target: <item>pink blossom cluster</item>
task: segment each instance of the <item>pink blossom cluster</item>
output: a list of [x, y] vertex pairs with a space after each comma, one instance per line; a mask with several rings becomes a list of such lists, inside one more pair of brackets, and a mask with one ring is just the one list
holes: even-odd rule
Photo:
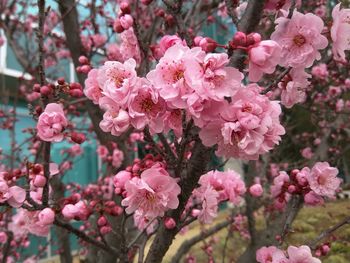
[[192, 214], [198, 217], [199, 221], [206, 223], [210, 223], [216, 217], [218, 208], [218, 204], [225, 201], [229, 201], [237, 206], [241, 201], [243, 196], [246, 191], [245, 185], [239, 174], [232, 170], [224, 172], [216, 171], [211, 171], [201, 176], [199, 182], [200, 186], [193, 191], [192, 198], [188, 206], [194, 205], [194, 206], [198, 205], [202, 208], [198, 208], [193, 209]]
[[58, 142], [63, 140], [64, 136], [63, 132], [68, 123], [64, 113], [63, 108], [60, 104], [54, 103], [49, 103], [46, 107], [43, 113], [39, 117], [37, 125], [38, 136], [39, 136], [41, 140], [51, 142]]
[[302, 195], [306, 204], [313, 205], [323, 204], [325, 198], [334, 198], [340, 186], [341, 180], [337, 175], [338, 173], [338, 169], [330, 166], [328, 162], [318, 162], [311, 168], [305, 167], [300, 170], [293, 170], [289, 176], [286, 172], [282, 171], [274, 178], [271, 188], [271, 193], [275, 200], [274, 205], [276, 209], [283, 209], [285, 206], [291, 195]]
[[176, 209], [179, 203], [178, 196], [181, 191], [176, 179], [172, 178], [160, 163], [152, 165], [152, 167], [143, 171], [140, 175], [140, 177], [133, 177], [132, 179], [125, 182], [125, 198], [123, 199], [121, 204], [126, 207], [126, 213], [130, 214], [136, 211], [143, 217], [151, 219], [155, 218], [159, 216], [163, 216], [166, 211], [170, 209]]
[[262, 88], [253, 83], [243, 88], [238, 90], [232, 98], [232, 103], [222, 103], [220, 108], [217, 105], [215, 110], [219, 111], [215, 120], [209, 121], [203, 126], [200, 132], [200, 137], [205, 145], [210, 146], [218, 144], [216, 155], [251, 160], [257, 159], [259, 155], [267, 152], [273, 148], [281, 139], [281, 135], [285, 133], [283, 126], [279, 123], [279, 117], [281, 113], [281, 107], [277, 101], [271, 101], [264, 95], [259, 94]]
[[307, 263], [320, 263], [322, 261], [312, 255], [311, 250], [308, 246], [303, 245], [299, 247], [291, 246], [287, 247], [287, 254], [283, 251], [274, 246], [264, 247], [260, 248], [256, 253], [256, 258], [257, 262], [262, 263], [302, 263], [300, 262]]
[[[85, 84], [85, 94], [105, 111], [100, 127], [104, 131], [119, 136], [132, 126], [138, 130], [143, 130], [147, 125], [152, 133], [168, 132], [171, 128], [178, 137], [182, 133], [182, 116], [181, 111], [185, 110], [188, 118], [194, 119], [196, 125], [202, 129], [201, 138], [206, 146], [219, 144], [218, 155], [248, 159], [255, 159], [260, 155], [272, 149], [280, 140], [280, 136], [284, 134], [284, 128], [280, 125], [279, 118], [281, 110], [277, 102], [272, 102], [264, 95], [259, 94], [261, 90], [257, 85], [242, 86], [243, 74], [236, 69], [228, 66], [228, 55], [221, 53], [206, 53], [199, 47], [189, 48], [176, 37], [172, 38], [167, 37], [159, 47], [166, 50], [155, 69], [150, 71], [144, 79], [137, 76], [135, 60], [130, 59], [122, 63], [115, 61], [107, 61], [101, 68], [92, 70], [89, 74]], [[231, 97], [231, 103], [227, 103], [226, 97]]]
[[[303, 14], [295, 10], [291, 18], [281, 17], [275, 20], [277, 25], [275, 31], [271, 34], [271, 39], [277, 42], [281, 46], [282, 50], [281, 60], [280, 64], [283, 66], [297, 68], [306, 68], [311, 67], [315, 60], [318, 60], [322, 57], [319, 51], [327, 47], [328, 41], [326, 37], [322, 35], [324, 24], [323, 20], [317, 16], [311, 13]], [[285, 16], [287, 16], [288, 12], [285, 12]]]
[[333, 54], [335, 58], [340, 60], [345, 61], [345, 50], [350, 50], [350, 26], [349, 22], [350, 14], [350, 9], [340, 8], [342, 4], [338, 3], [333, 9], [332, 13], [333, 23], [331, 29], [331, 36], [333, 43]]

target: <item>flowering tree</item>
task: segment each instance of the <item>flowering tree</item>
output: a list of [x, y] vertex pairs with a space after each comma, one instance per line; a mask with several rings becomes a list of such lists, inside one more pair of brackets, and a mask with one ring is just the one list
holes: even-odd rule
[[[350, 222], [349, 217], [302, 245], [285, 243], [295, 217], [304, 205], [315, 206], [335, 197], [340, 188], [341, 180], [338, 176], [338, 169], [347, 174], [348, 142], [348, 115], [350, 104], [347, 94], [350, 87], [349, 67], [346, 50], [350, 49], [350, 10], [347, 5], [331, 1], [260, 0], [192, 1], [151, 0], [85, 1], [61, 0], [56, 2], [0, 0], [1, 46], [6, 41], [29, 78], [24, 75], [18, 79], [19, 87], [8, 96], [16, 102], [1, 112], [1, 125], [11, 133], [11, 154], [3, 153], [0, 177], [1, 232], [0, 237], [2, 262], [36, 261], [40, 255], [33, 255], [26, 259], [19, 251], [29, 245], [28, 235], [48, 236], [51, 226], [55, 228], [62, 262], [72, 262], [69, 234], [77, 237], [88, 262], [131, 262], [137, 258], [139, 262], [161, 262], [177, 234], [196, 220], [204, 225], [214, 222], [220, 203], [230, 203], [233, 208], [226, 220], [211, 226], [182, 245], [172, 261], [179, 262], [192, 246], [226, 227], [241, 234], [251, 241], [237, 262], [271, 262], [308, 263], [321, 262], [319, 258], [329, 252], [328, 235]], [[98, 180], [87, 185], [65, 184], [62, 180], [67, 170], [74, 169], [74, 159], [83, 153], [79, 143], [98, 140], [97, 153], [106, 167], [100, 171]], [[16, 106], [17, 99], [25, 99], [36, 125], [23, 130], [30, 135], [20, 146], [15, 140]], [[56, 78], [62, 73], [58, 62], [67, 58], [74, 63], [78, 81], [71, 83], [64, 78]], [[64, 140], [72, 145], [63, 152], [64, 162], [57, 164], [51, 161], [51, 146]], [[203, 27], [215, 23], [228, 38], [222, 42], [204, 34]], [[230, 158], [242, 160], [243, 173], [222, 169]], [[263, 209], [266, 216], [266, 228], [258, 231], [255, 225], [256, 211]], [[209, 243], [205, 249], [210, 261], [214, 261], [212, 248]], [[211, 162], [215, 155], [219, 163]]]

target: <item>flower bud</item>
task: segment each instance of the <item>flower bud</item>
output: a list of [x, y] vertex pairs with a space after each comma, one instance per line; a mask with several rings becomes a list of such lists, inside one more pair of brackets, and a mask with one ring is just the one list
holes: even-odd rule
[[41, 95], [45, 96], [49, 96], [52, 92], [52, 89], [48, 86], [42, 86], [40, 89], [40, 91]]
[[54, 222], [55, 218], [55, 212], [50, 208], [44, 208], [38, 215], [39, 223], [43, 225], [50, 225]]
[[164, 224], [167, 229], [172, 229], [176, 227], [176, 223], [174, 219], [170, 217], [169, 217], [164, 220]]

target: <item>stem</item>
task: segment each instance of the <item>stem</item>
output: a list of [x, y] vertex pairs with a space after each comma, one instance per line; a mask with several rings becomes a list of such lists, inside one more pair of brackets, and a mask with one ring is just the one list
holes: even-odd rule
[[319, 242], [327, 237], [340, 228], [348, 224], [350, 224], [350, 217], [348, 217], [338, 223], [334, 226], [324, 231], [315, 239], [311, 242], [309, 243], [309, 247], [313, 248], [311, 249], [316, 249], [317, 245]]

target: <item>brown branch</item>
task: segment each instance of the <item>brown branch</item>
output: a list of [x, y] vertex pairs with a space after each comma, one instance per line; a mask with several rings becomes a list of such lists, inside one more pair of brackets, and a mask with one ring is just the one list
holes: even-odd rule
[[2, 263], [6, 263], [8, 262], [7, 259], [10, 253], [11, 248], [11, 246], [12, 248], [11, 243], [13, 239], [13, 233], [9, 231], [5, 233], [7, 234], [7, 241], [3, 248], [2, 253]]
[[350, 217], [348, 217], [338, 223], [334, 226], [324, 231], [315, 239], [311, 242], [309, 243], [309, 247], [313, 248], [311, 249], [316, 249], [318, 243], [330, 235], [337, 230], [344, 226], [348, 224], [350, 224]]
[[183, 242], [175, 255], [172, 260], [171, 263], [176, 263], [180, 262], [181, 258], [196, 244], [207, 238], [211, 236], [228, 226], [232, 223], [232, 220], [229, 220], [219, 223], [212, 227], [207, 230], [203, 231], [190, 239], [188, 239]]
[[[265, 1], [259, 0], [250, 0], [248, 3], [246, 10], [243, 16], [239, 22], [237, 26], [238, 30], [247, 34], [253, 32], [259, 24], [265, 3]], [[245, 52], [241, 50], [235, 50], [230, 60], [230, 65], [237, 68], [242, 71], [245, 67], [244, 63], [245, 57]]]
[[[193, 148], [191, 157], [188, 163], [188, 167], [183, 172], [184, 174], [180, 183], [181, 190], [181, 194], [179, 197], [179, 205], [177, 209], [169, 211], [167, 215], [172, 218], [178, 223], [185, 208], [187, 202], [190, 197], [193, 190], [196, 186], [201, 175], [203, 174], [210, 159], [210, 149], [204, 146], [201, 142], [197, 136], [195, 144]], [[173, 240], [176, 235], [180, 230], [179, 228], [169, 229], [165, 228], [164, 224], [161, 224], [153, 241], [145, 261], [147, 263], [156, 263], [161, 262], [165, 254], [169, 248]]]
[[265, 94], [273, 90], [284, 77], [289, 74], [289, 73], [291, 69], [290, 67], [288, 68], [287, 68], [276, 78], [275, 79], [272, 83], [270, 83], [262, 93]]
[[65, 229], [71, 233], [75, 234], [77, 237], [85, 241], [86, 242], [94, 245], [105, 251], [113, 254], [117, 256], [118, 252], [116, 249], [106, 245], [104, 243], [100, 242], [93, 238], [89, 236], [83, 232], [75, 228], [71, 225], [62, 221], [61, 220], [56, 218], [54, 222], [55, 225]]

